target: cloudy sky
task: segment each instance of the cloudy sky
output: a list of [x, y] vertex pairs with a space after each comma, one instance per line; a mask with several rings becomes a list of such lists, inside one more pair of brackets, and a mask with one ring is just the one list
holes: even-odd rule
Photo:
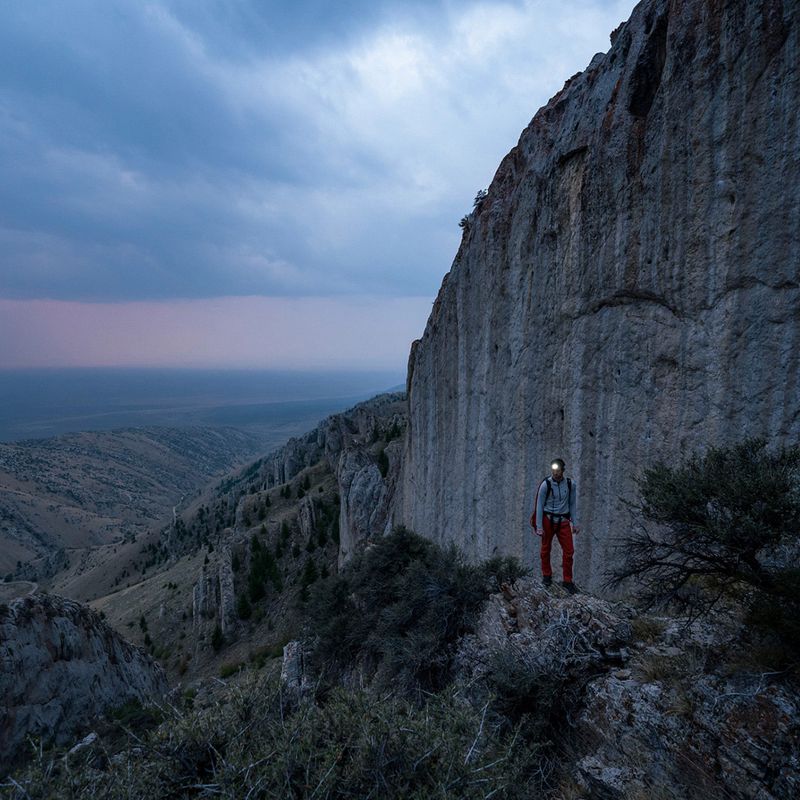
[[321, 0], [5, 0], [0, 6], [0, 367], [59, 365], [134, 365], [403, 368], [411, 340], [421, 334], [435, 294], [458, 246], [460, 220], [535, 112], [572, 75], [609, 46], [608, 33], [630, 14], [634, 0], [529, 0], [509, 1]]

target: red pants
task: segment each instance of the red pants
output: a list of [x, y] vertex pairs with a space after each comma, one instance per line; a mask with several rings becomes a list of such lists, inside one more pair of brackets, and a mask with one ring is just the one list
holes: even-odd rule
[[562, 559], [563, 581], [568, 582], [573, 582], [572, 571], [574, 552], [573, 538], [569, 520], [563, 519], [555, 523], [544, 513], [542, 520], [544, 534], [541, 538], [541, 559], [543, 576], [552, 576], [552, 570], [550, 556], [553, 537], [557, 537], [562, 550]]

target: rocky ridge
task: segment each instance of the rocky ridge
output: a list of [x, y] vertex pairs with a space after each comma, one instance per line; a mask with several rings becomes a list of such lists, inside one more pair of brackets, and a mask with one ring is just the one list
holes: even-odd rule
[[[380, 395], [345, 412], [328, 417], [314, 429], [221, 481], [166, 527], [146, 555], [153, 577], [95, 601], [121, 630], [162, 658], [172, 677], [186, 679], [220, 669], [221, 660], [228, 664], [258, 658], [256, 652], [281, 647], [296, 617], [299, 598], [317, 578], [330, 573], [346, 562], [358, 545], [386, 533], [391, 527], [390, 507], [398, 476], [405, 419], [405, 397], [401, 393]], [[217, 653], [208, 652], [216, 628], [225, 646]], [[139, 621], [143, 614], [147, 621], [146, 630]]]
[[41, 737], [44, 742], [59, 745], [70, 743], [83, 734], [96, 716], [130, 701], [145, 703], [156, 701], [168, 690], [164, 671], [143, 651], [126, 641], [106, 624], [96, 612], [76, 602], [52, 595], [34, 594], [0, 607], [0, 768], [6, 768], [22, 754], [28, 736]]
[[463, 639], [459, 655], [462, 680], [469, 686], [498, 656], [516, 659], [527, 673], [561, 681], [568, 725], [563, 730], [562, 753], [567, 764], [557, 796], [620, 800], [636, 797], [692, 798], [696, 797], [777, 800], [797, 796], [800, 786], [800, 710], [797, 692], [777, 674], [749, 670], [738, 663], [747, 647], [747, 630], [734, 618], [694, 623], [670, 618], [641, 618], [627, 606], [587, 595], [569, 596], [559, 590], [549, 591], [532, 579], [521, 579], [488, 600], [476, 633]]
[[[305, 435], [293, 438], [270, 455], [253, 463], [237, 477], [223, 481], [218, 490], [218, 497], [227, 497], [235, 530], [247, 529], [247, 509], [257, 494], [291, 482], [304, 470], [323, 463], [334, 476], [341, 505], [339, 524], [340, 546], [340, 563], [346, 561], [356, 543], [389, 532], [392, 523], [391, 508], [399, 471], [406, 420], [405, 396], [401, 393], [379, 395], [344, 412], [330, 416]], [[307, 528], [313, 524], [314, 502], [306, 501], [299, 509], [300, 522]], [[385, 455], [383, 470], [377, 461]]]
[[534, 491], [553, 457], [561, 455], [580, 486], [584, 532], [577, 542], [577, 581], [597, 589], [613, 556], [611, 537], [630, 520], [622, 501], [636, 498], [635, 476], [658, 459], [673, 461], [689, 450], [760, 434], [772, 442], [797, 442], [800, 432], [800, 168], [796, 155], [800, 118], [800, 9], [796, 2], [644, 0], [612, 35], [612, 45], [540, 109], [498, 169], [487, 194], [464, 221], [464, 235], [450, 272], [446, 275], [421, 340], [412, 345], [408, 374], [409, 427], [393, 519], [441, 542], [455, 541], [476, 561], [498, 552], [533, 561], [535, 544], [526, 527]]

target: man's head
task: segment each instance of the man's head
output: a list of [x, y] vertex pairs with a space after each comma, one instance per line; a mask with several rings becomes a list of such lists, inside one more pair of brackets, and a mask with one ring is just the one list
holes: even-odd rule
[[554, 480], [559, 481], [563, 478], [565, 468], [565, 464], [564, 460], [560, 458], [555, 458], [551, 463], [551, 468], [552, 476]]

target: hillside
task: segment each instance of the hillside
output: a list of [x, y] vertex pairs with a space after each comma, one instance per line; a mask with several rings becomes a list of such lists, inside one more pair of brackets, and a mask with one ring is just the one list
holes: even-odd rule
[[[172, 523], [139, 538], [136, 542], [115, 546], [89, 570], [92, 586], [106, 589], [91, 595], [91, 606], [103, 613], [110, 624], [130, 640], [147, 648], [163, 665], [172, 681], [186, 682], [198, 676], [218, 674], [222, 666], [264, 659], [268, 654], [279, 655], [284, 641], [298, 634], [298, 621], [310, 587], [319, 579], [335, 573], [356, 546], [390, 531], [389, 509], [398, 470], [405, 420], [405, 397], [400, 394], [382, 395], [322, 421], [316, 428], [210, 486], [190, 501]], [[60, 575], [53, 590], [75, 594], [75, 583], [66, 583]]]
[[[117, 725], [98, 720], [93, 735], [67, 752], [48, 750], [5, 784], [11, 797], [283, 797], [340, 799], [372, 796], [484, 800], [490, 794], [517, 800], [538, 797], [560, 800], [639, 800], [643, 798], [779, 800], [796, 796], [800, 778], [796, 755], [800, 737], [796, 669], [775, 669], [765, 632], [745, 625], [733, 606], [706, 623], [670, 616], [643, 616], [628, 606], [585, 595], [573, 596], [523, 576], [510, 559], [475, 564], [408, 531], [397, 530], [358, 553], [339, 574], [314, 583], [302, 612], [303, 641], [286, 646], [282, 664], [270, 657], [281, 649], [254, 651], [249, 659], [228, 661], [213, 680], [200, 680], [173, 692], [157, 711]], [[232, 652], [229, 634], [218, 646]]]
[[115, 431], [69, 434], [53, 438], [0, 445], [0, 573], [16, 572], [23, 577], [47, 577], [57, 569], [80, 561], [91, 548], [122, 543], [159, 526], [172, 516], [172, 507], [219, 475], [227, 472], [258, 451], [259, 441], [233, 428], [141, 428]]

